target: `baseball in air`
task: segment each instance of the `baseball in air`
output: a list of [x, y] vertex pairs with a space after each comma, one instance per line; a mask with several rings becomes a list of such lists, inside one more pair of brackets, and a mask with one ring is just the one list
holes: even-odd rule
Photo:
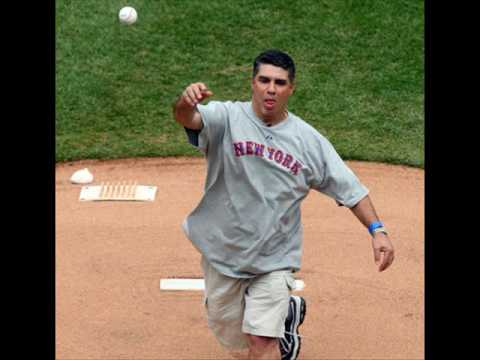
[[119, 12], [119, 19], [122, 24], [130, 25], [134, 24], [137, 20], [138, 15], [137, 14], [136, 10], [132, 7], [128, 6], [122, 8]]

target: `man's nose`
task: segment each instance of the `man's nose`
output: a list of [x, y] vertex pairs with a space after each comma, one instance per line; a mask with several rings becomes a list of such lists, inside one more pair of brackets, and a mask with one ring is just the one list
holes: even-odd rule
[[268, 93], [270, 93], [274, 94], [276, 91], [275, 85], [274, 81], [271, 81], [269, 84], [268, 88], [267, 89]]

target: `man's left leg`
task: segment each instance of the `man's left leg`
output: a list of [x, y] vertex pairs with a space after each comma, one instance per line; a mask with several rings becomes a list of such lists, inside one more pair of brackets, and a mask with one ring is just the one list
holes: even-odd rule
[[251, 335], [247, 335], [249, 346], [248, 360], [259, 360], [263, 359], [276, 360], [280, 360], [281, 358], [278, 339], [277, 338], [258, 336]]
[[294, 285], [294, 279], [291, 271], [276, 271], [271, 273], [262, 275], [257, 277], [252, 280], [247, 289], [245, 295], [245, 310], [242, 331], [248, 335], [249, 351], [249, 359], [281, 359], [278, 339], [283, 337], [285, 332], [285, 320], [287, 316], [290, 297], [290, 293]]

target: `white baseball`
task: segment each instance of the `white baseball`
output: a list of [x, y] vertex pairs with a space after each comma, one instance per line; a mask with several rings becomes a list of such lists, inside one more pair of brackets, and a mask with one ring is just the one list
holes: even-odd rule
[[138, 16], [136, 11], [133, 7], [127, 6], [122, 8], [119, 12], [119, 19], [121, 23], [125, 24], [130, 25], [136, 22]]

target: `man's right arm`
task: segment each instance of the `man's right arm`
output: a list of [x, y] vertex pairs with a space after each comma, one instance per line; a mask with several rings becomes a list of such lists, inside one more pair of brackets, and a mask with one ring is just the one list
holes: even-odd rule
[[188, 86], [174, 105], [173, 110], [175, 120], [186, 128], [194, 130], [200, 130], [203, 128], [203, 124], [200, 113], [197, 109], [196, 105], [203, 101], [205, 99], [213, 95], [213, 94], [204, 83], [193, 83]]

